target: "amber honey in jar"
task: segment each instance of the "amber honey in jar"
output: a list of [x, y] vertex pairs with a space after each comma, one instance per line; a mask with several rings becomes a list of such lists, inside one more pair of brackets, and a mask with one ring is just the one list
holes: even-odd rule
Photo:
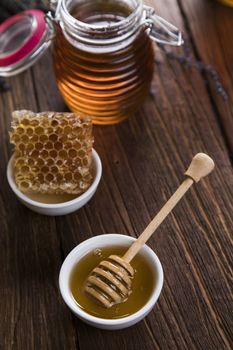
[[25, 70], [36, 62], [52, 43], [54, 68], [58, 87], [67, 105], [71, 111], [92, 116], [94, 124], [115, 124], [132, 115], [142, 104], [150, 88], [154, 67], [154, 58], [153, 41], [163, 44], [167, 44], [177, 46], [182, 44], [181, 34], [178, 29], [156, 14], [154, 9], [143, 4], [142, 0], [51, 0], [54, 11], [46, 14], [39, 10], [26, 10], [14, 16], [0, 25], [0, 75], [6, 77], [15, 75]]
[[[54, 68], [58, 87], [68, 107], [73, 111], [92, 116], [94, 124], [115, 124], [130, 116], [141, 106], [149, 90], [153, 74], [154, 62], [153, 40], [174, 45], [180, 45], [182, 41], [180, 35], [173, 26], [154, 14], [154, 10], [149, 7], [143, 5], [141, 0], [62, 0], [61, 5], [57, 12], [58, 22], [56, 34], [54, 41], [53, 54]], [[165, 40], [161, 33], [161, 27], [165, 34]], [[156, 26], [161, 26], [157, 32]]]

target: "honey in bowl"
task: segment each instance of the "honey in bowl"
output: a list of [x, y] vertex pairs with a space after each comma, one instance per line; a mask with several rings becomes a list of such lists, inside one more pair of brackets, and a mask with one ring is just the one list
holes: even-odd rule
[[78, 195], [66, 194], [52, 194], [34, 193], [36, 194], [29, 193], [31, 194], [27, 194], [27, 197], [34, 201], [46, 204], [55, 204], [64, 203], [72, 200], [78, 197], [76, 196]]
[[103, 260], [107, 258], [109, 255], [114, 254], [121, 256], [125, 253], [128, 248], [127, 246], [109, 246], [107, 247], [99, 248], [91, 251], [82, 258], [72, 270], [70, 278], [70, 288], [74, 299], [79, 306], [81, 308], [86, 312], [94, 316], [106, 319], [115, 319], [125, 317], [133, 314], [143, 307], [146, 304], [150, 297], [154, 288], [156, 282], [155, 273], [150, 265], [143, 255], [140, 253], [136, 255], [131, 264], [135, 271], [135, 273], [132, 284], [132, 293], [125, 302], [115, 305], [108, 309], [98, 305], [87, 296], [84, 290], [85, 281], [90, 272]]

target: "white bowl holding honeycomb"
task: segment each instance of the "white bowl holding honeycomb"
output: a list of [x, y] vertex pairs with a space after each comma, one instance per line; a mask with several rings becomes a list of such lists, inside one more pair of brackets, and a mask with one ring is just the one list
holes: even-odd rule
[[14, 175], [13, 160], [14, 162], [14, 156], [13, 154], [8, 163], [7, 170], [7, 176], [8, 182], [12, 190], [20, 201], [27, 207], [32, 210], [38, 213], [46, 215], [53, 216], [65, 215], [75, 211], [82, 207], [91, 199], [95, 192], [98, 186], [102, 173], [102, 166], [100, 158], [97, 152], [92, 148], [92, 163], [91, 170], [93, 177], [92, 182], [90, 186], [85, 192], [80, 195], [70, 194], [34, 194], [24, 193], [20, 191], [15, 182]]

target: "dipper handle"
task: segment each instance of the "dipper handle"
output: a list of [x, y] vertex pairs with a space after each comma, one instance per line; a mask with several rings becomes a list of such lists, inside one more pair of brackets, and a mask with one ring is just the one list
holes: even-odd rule
[[193, 179], [196, 183], [202, 178], [208, 175], [213, 170], [215, 165], [213, 160], [207, 154], [203, 153], [199, 153], [194, 156], [190, 165], [185, 173], [185, 175]]
[[178, 188], [176, 191], [165, 204], [158, 213], [141, 234], [138, 238], [131, 246], [124, 255], [122, 259], [129, 263], [134, 257], [155, 231], [176, 205], [192, 185], [195, 181], [197, 183], [201, 178], [207, 176], [214, 168], [214, 161], [207, 155], [203, 153], [197, 153], [193, 158], [185, 174], [187, 177]]

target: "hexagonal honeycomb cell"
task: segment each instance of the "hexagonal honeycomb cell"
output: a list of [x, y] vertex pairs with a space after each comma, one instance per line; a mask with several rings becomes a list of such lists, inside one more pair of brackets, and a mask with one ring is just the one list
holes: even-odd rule
[[92, 133], [92, 122], [90, 117], [82, 117], [75, 113], [63, 113], [51, 112], [35, 113], [31, 111], [23, 110], [12, 112], [12, 119], [10, 135], [10, 142], [15, 146], [14, 161], [14, 175], [16, 184], [21, 191], [27, 193], [66, 194], [80, 194], [86, 191], [91, 184], [93, 179], [91, 168], [93, 138]]

